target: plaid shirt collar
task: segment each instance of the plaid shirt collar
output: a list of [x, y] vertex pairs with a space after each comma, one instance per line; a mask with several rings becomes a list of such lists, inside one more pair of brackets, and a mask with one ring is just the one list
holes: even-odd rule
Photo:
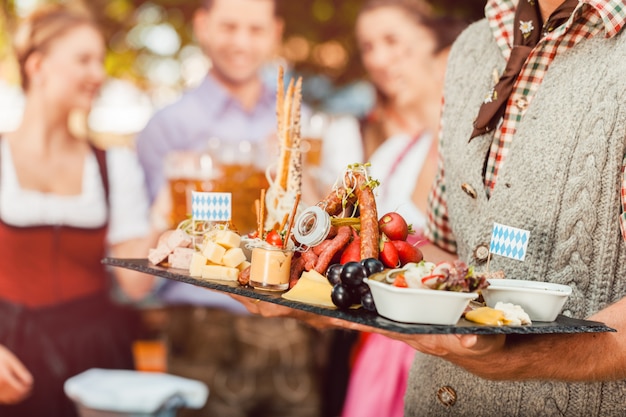
[[[529, 1], [527, 0], [489, 0], [485, 7], [485, 14], [494, 37], [505, 58], [508, 59], [513, 43], [513, 27], [516, 7], [519, 1]], [[613, 37], [622, 29], [625, 24], [626, 18], [626, 2], [623, 0], [580, 0], [578, 8], [572, 15], [566, 24], [559, 30], [559, 34], [565, 32], [571, 25], [575, 17], [581, 12], [582, 8], [586, 5], [596, 10], [602, 22], [607, 38]]]
[[[566, 23], [553, 30], [545, 28], [544, 37], [530, 55], [527, 62], [540, 62], [542, 65], [527, 65], [522, 69], [507, 105], [501, 125], [495, 132], [487, 162], [485, 177], [486, 192], [489, 196], [496, 183], [499, 170], [506, 158], [518, 124], [523, 119], [524, 109], [515, 109], [515, 102], [524, 102], [526, 108], [531, 101], [544, 75], [555, 56], [564, 49], [570, 48], [583, 38], [604, 32], [606, 37], [615, 36], [624, 25], [626, 18], [626, 0], [580, 0], [578, 5]], [[537, 0], [489, 0], [484, 10], [495, 39], [505, 58], [509, 56], [512, 48], [515, 12], [518, 1], [539, 1]]]

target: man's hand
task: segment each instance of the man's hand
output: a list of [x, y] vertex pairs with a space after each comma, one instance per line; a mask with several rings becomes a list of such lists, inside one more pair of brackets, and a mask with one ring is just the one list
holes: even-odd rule
[[305, 322], [317, 328], [341, 328], [364, 332], [377, 333], [404, 342], [419, 351], [447, 359], [477, 374], [489, 378], [493, 376], [484, 374], [486, 370], [484, 366], [486, 358], [503, 351], [505, 343], [505, 335], [484, 336], [480, 335], [432, 335], [406, 334], [393, 332], [339, 319], [327, 317], [294, 309], [280, 305], [231, 294], [232, 297], [244, 305], [251, 313], [267, 317], [291, 317]]
[[0, 404], [16, 404], [23, 400], [30, 394], [33, 383], [33, 377], [19, 359], [11, 352], [0, 344]]

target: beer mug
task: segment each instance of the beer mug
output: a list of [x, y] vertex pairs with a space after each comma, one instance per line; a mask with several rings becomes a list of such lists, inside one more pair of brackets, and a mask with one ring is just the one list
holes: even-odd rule
[[231, 226], [241, 233], [247, 233], [256, 229], [256, 214], [254, 210], [254, 202], [260, 194], [260, 189], [269, 187], [265, 174], [267, 162], [262, 145], [247, 141], [227, 141], [216, 138], [210, 138], [204, 151], [181, 151], [173, 153], [166, 158], [166, 174], [169, 182], [172, 199], [172, 223], [174, 227], [181, 221], [189, 218], [191, 211], [191, 191], [216, 192], [227, 192], [232, 194], [232, 213]]
[[267, 158], [265, 154], [264, 144], [247, 141], [230, 142], [222, 141], [217, 146], [215, 140], [209, 144], [209, 151], [213, 156], [219, 173], [214, 183], [215, 191], [228, 192], [232, 193], [232, 224], [242, 234], [256, 230], [256, 214], [254, 208], [254, 201], [259, 197], [261, 189], [267, 189], [268, 183], [266, 176]]
[[321, 113], [314, 113], [303, 121], [301, 128], [302, 144], [302, 149], [305, 165], [312, 168], [320, 168], [322, 156], [323, 138], [329, 122], [327, 114]]
[[188, 150], [170, 152], [166, 157], [164, 167], [166, 179], [168, 181], [171, 199], [171, 204], [170, 223], [171, 227], [175, 227], [182, 221], [190, 217], [191, 213], [191, 203], [192, 191], [212, 191], [213, 186], [213, 182], [218, 173], [215, 168], [212, 156], [207, 152], [203, 152]]

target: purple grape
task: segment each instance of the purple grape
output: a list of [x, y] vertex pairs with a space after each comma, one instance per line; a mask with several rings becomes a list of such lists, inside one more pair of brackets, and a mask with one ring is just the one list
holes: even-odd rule
[[369, 311], [376, 311], [376, 309], [373, 298], [371, 292], [369, 292], [362, 296], [361, 301], [363, 308]]
[[363, 283], [363, 279], [367, 277], [367, 272], [364, 266], [357, 262], [349, 262], [344, 264], [343, 268], [341, 272], [341, 282], [345, 285], [351, 287], [357, 287]]
[[341, 283], [341, 272], [343, 268], [343, 264], [334, 264], [330, 266], [329, 266], [326, 272], [326, 276], [331, 285], [335, 285]]
[[341, 284], [336, 284], [333, 288], [331, 292], [331, 299], [334, 305], [341, 309], [346, 309], [350, 308], [353, 303], [353, 297], [349, 290], [345, 285]]

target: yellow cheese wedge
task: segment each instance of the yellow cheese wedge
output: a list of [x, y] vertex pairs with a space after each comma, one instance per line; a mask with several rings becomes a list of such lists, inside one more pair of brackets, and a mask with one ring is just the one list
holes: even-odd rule
[[304, 272], [294, 287], [282, 295], [283, 298], [293, 301], [297, 301], [313, 305], [325, 307], [336, 308], [331, 299], [331, 294], [332, 286], [324, 276], [313, 270], [312, 271]]
[[216, 265], [207, 265], [202, 267], [202, 278], [215, 280], [236, 281], [238, 277], [239, 273], [239, 269], [224, 266]]
[[494, 309], [489, 307], [480, 307], [465, 314], [465, 318], [466, 320], [486, 325], [499, 326], [508, 324], [509, 322], [506, 318], [503, 311]]
[[194, 252], [192, 255], [190, 266], [189, 268], [190, 276], [195, 277], [202, 277], [202, 267], [206, 265], [208, 261], [206, 257], [199, 252]]
[[240, 271], [242, 271], [251, 266], [251, 263], [248, 261], [246, 260], [237, 265], [237, 269]]
[[215, 242], [221, 246], [227, 249], [234, 248], [239, 248], [241, 241], [241, 236], [236, 233], [232, 231], [226, 230], [218, 230], [215, 235]]
[[245, 261], [246, 261], [246, 257], [241, 248], [237, 247], [234, 247], [227, 250], [223, 256], [220, 263], [225, 266], [231, 267], [235, 267]]
[[211, 262], [215, 264], [219, 264], [223, 257], [226, 252], [225, 248], [211, 241], [206, 241], [204, 247], [202, 250], [202, 254]]

